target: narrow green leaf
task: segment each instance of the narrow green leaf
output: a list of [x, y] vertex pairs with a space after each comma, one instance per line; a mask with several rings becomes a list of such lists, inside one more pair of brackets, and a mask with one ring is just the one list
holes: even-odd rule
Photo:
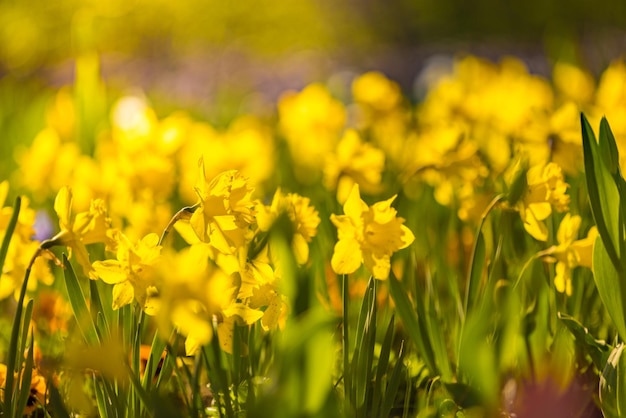
[[610, 260], [619, 272], [621, 268], [620, 256], [618, 252], [620, 231], [619, 226], [619, 193], [615, 181], [600, 155], [599, 147], [592, 129], [585, 116], [581, 113], [581, 118], [585, 173], [586, 177], [590, 204], [594, 219]]
[[116, 417], [117, 415], [114, 410], [112, 402], [109, 401], [109, 396], [107, 396], [107, 392], [108, 394], [106, 382], [105, 381], [103, 385], [103, 380], [98, 378], [94, 376], [93, 379], [94, 383], [94, 387], [96, 398], [96, 405], [98, 410], [99, 416], [107, 418], [111, 417]]
[[[56, 418], [70, 418], [70, 415], [65, 407], [61, 396], [58, 390], [55, 385], [49, 385], [48, 388], [50, 405], [53, 412], [52, 416]], [[50, 382], [53, 379], [50, 375], [46, 380]], [[106, 416], [101, 414], [100, 416]]]
[[599, 132], [599, 148], [600, 154], [605, 165], [608, 169], [610, 174], [614, 177], [617, 176], [619, 168], [619, 155], [617, 145], [613, 134], [606, 118], [604, 116], [601, 120]]
[[163, 354], [167, 343], [159, 337], [158, 331], [154, 333], [149, 356], [145, 367], [142, 385], [145, 389], [149, 389], [154, 379], [159, 376], [159, 364], [162, 372], [164, 364]]
[[383, 399], [380, 417], [387, 417], [391, 416], [391, 411], [401, 382], [402, 372], [404, 366], [403, 362], [406, 350], [404, 344], [400, 349], [400, 354], [393, 370], [383, 398]]
[[355, 343], [354, 348], [358, 350], [361, 345], [362, 345], [365, 332], [366, 332], [366, 326], [372, 307], [373, 302], [372, 298], [373, 288], [373, 284], [372, 280], [376, 280], [371, 277], [370, 276], [370, 280], [363, 299], [360, 310], [356, 328]]
[[136, 393], [150, 416], [153, 416], [153, 404], [150, 396], [146, 390], [142, 386], [139, 378], [135, 372], [131, 367], [130, 364], [126, 364], [127, 368], [128, 375], [130, 378], [131, 383], [134, 389], [134, 393]]
[[626, 322], [624, 300], [624, 290], [623, 281], [610, 259], [602, 239], [597, 238], [595, 242], [593, 253], [593, 276], [600, 296], [609, 314], [622, 341], [626, 341]]
[[[24, 411], [31, 393], [30, 392], [30, 388], [32, 380], [32, 373], [34, 362], [34, 336], [31, 334], [28, 353], [23, 371], [21, 373], [22, 376], [20, 388], [16, 402], [16, 407], [15, 411], [22, 415], [22, 414], [17, 411]], [[32, 310], [32, 299], [30, 303]]]
[[374, 391], [371, 411], [373, 411], [373, 416], [380, 416], [381, 399], [384, 392], [383, 384], [383, 380], [387, 372], [393, 339], [395, 323], [395, 317], [392, 316], [389, 323], [381, 348], [376, 369], [376, 374], [374, 382]]
[[449, 335], [445, 335], [446, 327], [452, 324], [446, 322], [446, 326], [442, 326], [440, 321], [441, 315], [437, 310], [435, 305], [439, 302], [436, 294], [428, 299], [428, 312], [423, 313], [422, 317], [426, 323], [430, 344], [432, 348], [435, 361], [438, 367], [442, 380], [447, 381], [453, 378], [452, 368], [450, 364], [450, 360], [446, 343], [450, 341]]
[[2, 243], [0, 247], [0, 272], [3, 271], [4, 264], [8, 250], [18, 219], [21, 206], [21, 199], [18, 195], [14, 204], [11, 217], [7, 225]]
[[349, 406], [354, 403], [349, 401], [352, 395], [352, 384], [350, 360], [349, 327], [349, 291], [348, 276], [344, 274], [342, 277], [342, 304], [343, 308], [342, 325], [342, 342], [343, 364], [344, 395], [345, 403], [345, 409], [344, 414], [348, 416]]
[[[333, 327], [323, 319], [328, 315], [326, 311], [319, 307], [311, 313], [319, 313], [317, 320], [325, 321], [326, 326], [314, 327], [308, 334], [307, 339], [296, 351], [284, 352], [285, 362], [281, 362], [283, 366], [295, 371], [300, 367], [304, 370], [304, 376], [300, 377], [297, 372], [289, 375], [304, 383], [300, 395], [302, 409], [301, 416], [319, 416], [321, 410], [326, 403], [332, 390], [332, 383], [330, 379], [336, 367], [336, 352], [334, 348], [335, 335]], [[288, 383], [293, 380], [288, 378], [281, 381]], [[302, 324], [303, 328], [308, 324]]]
[[478, 392], [471, 387], [465, 384], [456, 382], [457, 383], [443, 383], [446, 389], [454, 399], [455, 404], [463, 408], [470, 408], [476, 406], [483, 406], [483, 399]]
[[478, 296], [481, 285], [483, 281], [486, 251], [484, 237], [481, 231], [479, 229], [474, 246], [467, 281], [467, 285], [465, 307], [465, 316], [473, 305]]
[[32, 299], [28, 301], [22, 319], [22, 327], [20, 336], [19, 341], [20, 341], [19, 348], [18, 352], [22, 353], [26, 353], [26, 345], [29, 340], [28, 335], [30, 327], [33, 308], [33, 301]]
[[65, 282], [70, 303], [80, 331], [85, 341], [90, 345], [95, 345], [99, 343], [99, 339], [93, 319], [89, 310], [83, 293], [77, 278], [71, 265], [65, 254], [63, 254], [63, 259]]
[[[98, 289], [98, 281], [94, 280], [89, 280], [90, 293], [91, 305], [91, 312], [97, 325], [98, 321], [98, 317], [101, 316], [101, 320], [106, 329], [109, 329], [105, 308], [100, 297], [100, 293]], [[104, 331], [104, 328], [99, 331]]]
[[600, 387], [599, 394], [600, 404], [603, 415], [607, 418], [617, 418], [621, 417], [620, 411], [620, 407], [618, 398], [620, 393], [618, 386], [619, 378], [618, 374], [620, 370], [619, 363], [623, 362], [622, 355], [624, 347], [624, 343], [621, 343], [613, 349], [611, 353], [600, 377]]
[[363, 408], [366, 404], [367, 391], [371, 378], [371, 367], [373, 360], [375, 340], [376, 303], [375, 286], [375, 279], [371, 277], [365, 296], [362, 303], [361, 318], [360, 317], [357, 333], [360, 337], [357, 341], [355, 357], [352, 362], [355, 366], [354, 372], [356, 392], [356, 399], [355, 406], [358, 411], [364, 412]]
[[[21, 326], [23, 309], [25, 296], [27, 290], [31, 267], [30, 265], [26, 271], [17, 303], [14, 321], [12, 325], [7, 362], [7, 373], [5, 385], [4, 410], [11, 418], [16, 412], [14, 398], [14, 385], [15, 373], [19, 374], [21, 369], [23, 354], [18, 348], [20, 335], [23, 330]], [[32, 312], [32, 300], [30, 303], [30, 312]], [[26, 338], [23, 334], [22, 339]]]
[[527, 190], [528, 186], [527, 180], [528, 162], [525, 160], [519, 159], [516, 165], [516, 169], [513, 175], [513, 179], [508, 189], [506, 199], [508, 203], [511, 207], [515, 206], [522, 198]]
[[233, 351], [231, 356], [232, 362], [231, 368], [235, 383], [237, 386], [240, 382], [242, 357], [243, 357], [245, 349], [244, 350], [243, 342], [241, 336], [241, 329], [242, 327], [235, 323], [233, 326]]
[[400, 282], [396, 278], [392, 271], [390, 272], [389, 281], [391, 295], [396, 305], [396, 310], [406, 329], [410, 338], [416, 345], [420, 355], [423, 359], [432, 375], [439, 375], [439, 369], [435, 361], [435, 357], [431, 347], [428, 341], [423, 338], [427, 335], [425, 329], [421, 327], [415, 310], [412, 306], [406, 291]]
[[605, 341], [595, 339], [583, 325], [574, 318], [566, 314], [559, 312], [558, 315], [559, 319], [563, 322], [573, 335], [579, 348], [590, 357], [598, 370], [602, 370], [607, 362], [610, 351], [610, 348]]

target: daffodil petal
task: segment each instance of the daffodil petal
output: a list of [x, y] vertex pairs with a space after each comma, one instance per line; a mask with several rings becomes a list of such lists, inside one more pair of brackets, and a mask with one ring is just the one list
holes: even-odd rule
[[331, 265], [335, 273], [340, 274], [351, 274], [359, 268], [362, 262], [362, 252], [358, 242], [354, 239], [345, 238], [347, 239], [341, 239], [336, 243], [331, 261]]
[[111, 284], [117, 284], [127, 280], [128, 274], [126, 270], [118, 260], [106, 260], [102, 261], [97, 261], [93, 263], [93, 268], [100, 279], [106, 283]]
[[134, 289], [131, 283], [127, 281], [123, 281], [125, 282], [117, 283], [113, 288], [112, 294], [113, 296], [113, 301], [112, 305], [114, 310], [131, 303], [134, 297]]
[[399, 248], [401, 249], [405, 248], [412, 244], [415, 239], [415, 237], [413, 233], [409, 228], [404, 225], [401, 225], [401, 229], [403, 233], [401, 238], [403, 243], [401, 247]]
[[384, 280], [388, 279], [390, 268], [391, 268], [390, 261], [390, 257], [387, 255], [378, 255], [368, 252], [364, 252], [364, 263], [366, 267], [372, 274], [375, 279]]
[[361, 218], [363, 212], [368, 210], [367, 205], [360, 199], [359, 185], [355, 183], [344, 205], [344, 213], [349, 217], [355, 220], [357, 220]]
[[66, 185], [59, 190], [55, 199], [54, 205], [54, 209], [59, 219], [59, 223], [62, 229], [70, 229], [69, 224], [72, 199], [71, 191]]
[[309, 256], [309, 249], [308, 244], [304, 238], [301, 234], [294, 234], [292, 241], [292, 248], [297, 264], [303, 265], [307, 263]]

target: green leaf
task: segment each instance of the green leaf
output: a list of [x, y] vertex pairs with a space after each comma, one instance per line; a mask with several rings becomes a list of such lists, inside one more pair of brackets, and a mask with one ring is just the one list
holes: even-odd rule
[[600, 405], [604, 416], [608, 418], [617, 418], [622, 416], [622, 411], [626, 412], [626, 357], [623, 357], [624, 343], [621, 343], [613, 349], [603, 370], [600, 380]]
[[432, 375], [439, 375], [439, 369], [435, 361], [435, 357], [429, 341], [425, 339], [426, 333], [426, 329], [420, 325], [416, 311], [409, 300], [407, 292], [402, 285], [396, 278], [392, 271], [390, 273], [389, 282], [391, 295], [396, 305], [396, 310], [405, 327], [410, 338], [416, 345], [420, 355], [423, 359]]
[[135, 373], [135, 371], [131, 368], [130, 364], [126, 364], [129, 377], [136, 394], [138, 395], [143, 405], [144, 405], [150, 416], [153, 416], [152, 409], [153, 411], [153, 404], [151, 398], [149, 394], [142, 386], [139, 377]]
[[454, 399], [455, 404], [463, 408], [470, 408], [476, 406], [483, 406], [483, 400], [479, 393], [474, 389], [466, 384], [460, 383], [444, 383], [445, 388]]
[[458, 350], [458, 361], [457, 372], [459, 382], [472, 387], [481, 398], [481, 403], [493, 406], [499, 401], [499, 377], [500, 373], [497, 355], [497, 343], [493, 335], [493, 326], [491, 319], [494, 311], [485, 309], [481, 311], [475, 311], [467, 318], [461, 334]]
[[618, 273], [611, 261], [602, 239], [597, 238], [595, 242], [593, 253], [593, 276], [600, 296], [610, 316], [621, 339], [626, 342], [626, 313], [624, 303], [624, 285], [622, 278]]
[[619, 153], [615, 139], [608, 122], [604, 116], [601, 120], [599, 132], [599, 148], [600, 154], [605, 165], [608, 169], [611, 175], [614, 177], [618, 175], [619, 165]]
[[[620, 197], [617, 185], [603, 158], [592, 129], [585, 116], [581, 113], [581, 118], [585, 171], [590, 204], [594, 219], [610, 260], [619, 272], [622, 268], [618, 251], [620, 247], [619, 242], [620, 237], [619, 208]], [[611, 146], [608, 135], [604, 135], [603, 149]]]
[[[9, 416], [13, 416], [19, 411], [15, 409], [15, 397], [14, 388], [15, 372], [19, 377], [23, 358], [23, 350], [18, 349], [20, 340], [25, 341], [27, 337], [28, 327], [25, 329], [21, 326], [23, 318], [22, 314], [24, 305], [24, 301], [31, 269], [31, 264], [26, 271], [20, 291], [10, 336], [7, 364], [7, 373], [5, 385], [5, 394], [10, 394], [4, 397], [4, 412]], [[32, 300], [26, 310], [29, 316], [28, 323], [30, 322], [30, 315], [32, 312]]]
[[358, 324], [357, 335], [357, 344], [355, 348], [355, 355], [353, 359], [354, 368], [352, 369], [356, 390], [356, 401], [355, 406], [358, 412], [365, 412], [363, 408], [368, 405], [367, 399], [371, 397], [370, 384], [372, 377], [372, 366], [374, 353], [376, 332], [376, 302], [375, 279], [371, 276], [369, 284], [363, 299], [361, 313]]
[[400, 354], [393, 370], [382, 401], [381, 414], [378, 416], [387, 417], [391, 416], [391, 412], [401, 381], [402, 375], [402, 371], [404, 367], [403, 363], [406, 350], [404, 343], [400, 349]]
[[63, 253], [63, 264], [65, 269], [64, 273], [66, 286], [70, 303], [80, 331], [85, 341], [90, 345], [95, 345], [99, 343], [99, 339], [93, 319], [89, 310], [83, 293], [74, 271], [66, 255]]
[[2, 243], [0, 247], [0, 272], [3, 271], [4, 262], [5, 262], [9, 247], [18, 219], [21, 206], [21, 198], [18, 196], [13, 207], [12, 215], [6, 228], [4, 237]]
[[[55, 385], [48, 385], [49, 395], [49, 399], [51, 407], [53, 412], [52, 416], [59, 418], [70, 418], [69, 414], [63, 403], [62, 397], [59, 392]], [[46, 380], [50, 382], [53, 379], [49, 376]]]
[[[21, 387], [20, 385], [19, 397], [15, 400], [17, 400], [16, 407], [15, 411], [24, 411], [31, 393], [30, 392], [30, 388], [32, 380], [32, 373], [34, 362], [34, 338], [32, 334], [31, 335], [28, 354], [24, 368], [22, 372]], [[29, 304], [30, 304], [32, 310], [32, 299]]]
[[385, 391], [383, 384], [384, 377], [387, 373], [387, 369], [389, 365], [389, 361], [393, 339], [395, 324], [395, 317], [392, 316], [387, 327], [387, 330], [383, 341], [378, 359], [378, 363], [376, 367], [376, 374], [374, 384], [374, 391], [371, 411], [372, 410], [374, 412], [374, 416], [382, 416], [380, 411], [381, 403], [381, 398]]
[[558, 315], [559, 318], [573, 335], [578, 346], [585, 354], [589, 355], [598, 370], [602, 370], [607, 362], [610, 351], [610, 348], [605, 341], [595, 339], [582, 324], [572, 317], [566, 314], [559, 312]]
[[508, 204], [512, 207], [516, 205], [521, 199], [524, 195], [527, 190], [528, 186], [527, 178], [528, 164], [527, 160], [520, 160], [517, 165], [515, 173], [513, 175], [513, 179], [510, 186], [506, 197]]
[[[162, 370], [165, 362], [163, 356], [166, 345], [166, 341], [160, 338], [158, 331], [153, 334], [154, 335], [149, 356], [146, 365], [143, 378], [142, 385], [146, 389], [150, 388], [154, 378], [159, 376], [159, 365], [161, 365], [161, 370]], [[159, 382], [157, 379], [157, 385]]]

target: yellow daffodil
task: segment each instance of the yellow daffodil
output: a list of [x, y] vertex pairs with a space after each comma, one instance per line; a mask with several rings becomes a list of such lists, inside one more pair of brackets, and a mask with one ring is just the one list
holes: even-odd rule
[[[47, 385], [45, 378], [42, 376], [37, 368], [33, 368], [31, 373], [30, 382], [30, 392], [23, 414], [25, 416], [30, 416], [39, 405], [45, 405], [46, 401]], [[2, 389], [2, 398], [4, 394], [4, 389], [6, 382], [8, 370], [5, 364], [0, 363], [0, 389]], [[15, 377], [17, 380], [19, 385], [24, 377], [23, 370], [19, 376], [15, 372]]]
[[[32, 238], [35, 234], [34, 225], [36, 215], [34, 210], [30, 208], [28, 199], [22, 198], [21, 208], [18, 217], [16, 226], [7, 251], [7, 255], [0, 273], [0, 299], [4, 299], [13, 293], [18, 298], [19, 290], [29, 266], [31, 267], [31, 274], [27, 289], [31, 292], [36, 290], [39, 282], [50, 286], [54, 281], [54, 277], [50, 271], [48, 261], [52, 255], [48, 252], [41, 252], [41, 256], [36, 258], [30, 266], [32, 257], [38, 251], [40, 243]], [[9, 185], [7, 181], [2, 181], [0, 185], [0, 243], [4, 238], [8, 224], [13, 214], [13, 207], [5, 206]]]
[[284, 93], [278, 104], [279, 120], [281, 129], [289, 145], [289, 149], [296, 164], [296, 173], [303, 182], [310, 182], [316, 179], [322, 168], [325, 156], [332, 150], [344, 126], [346, 118], [346, 111], [342, 103], [333, 98], [325, 87], [320, 84], [311, 84], [299, 93], [293, 92]]
[[[118, 309], [123, 306], [129, 304], [135, 299], [144, 310], [147, 306], [146, 302], [150, 293], [150, 288], [154, 286], [154, 274], [153, 269], [160, 256], [161, 247], [158, 243], [159, 237], [155, 234], [148, 234], [136, 244], [131, 243], [122, 233], [117, 233], [117, 260], [111, 260], [97, 261], [93, 263], [94, 277], [99, 278], [106, 283], [113, 284], [113, 309]], [[152, 314], [151, 310], [146, 310], [147, 313]]]
[[586, 237], [582, 239], [576, 239], [579, 231], [581, 221], [581, 217], [577, 215], [571, 216], [568, 212], [562, 220], [557, 233], [557, 237], [558, 245], [553, 246], [545, 251], [545, 257], [547, 261], [556, 262], [556, 274], [554, 279], [556, 290], [562, 293], [564, 292], [570, 297], [572, 293], [572, 283], [571, 279], [572, 271], [576, 266], [592, 267], [592, 255], [594, 242], [598, 234], [597, 229], [595, 226], [590, 229]]
[[317, 233], [317, 228], [320, 222], [319, 214], [310, 203], [310, 199], [294, 193], [283, 194], [279, 188], [275, 193], [272, 202], [270, 206], [265, 206], [261, 204], [257, 204], [257, 221], [260, 230], [267, 231], [280, 213], [286, 213], [293, 225], [294, 229], [294, 234], [292, 238], [292, 247], [297, 263], [302, 265], [307, 263], [309, 256], [309, 249], [308, 244]]
[[414, 241], [414, 235], [403, 223], [405, 219], [396, 217], [397, 212], [391, 206], [395, 196], [387, 200], [376, 203], [370, 207], [361, 199], [358, 185], [355, 184], [344, 206], [344, 215], [331, 214], [331, 220], [338, 229], [338, 238], [331, 261], [332, 268], [338, 274], [350, 274], [357, 270], [363, 263], [376, 279], [385, 279], [389, 276], [391, 254], [408, 246]]
[[[190, 167], [195, 165], [200, 155], [203, 157], [207, 178], [212, 178], [225, 171], [232, 169], [236, 169], [249, 178], [252, 185], [257, 186], [274, 174], [276, 166], [275, 143], [272, 130], [263, 122], [259, 119], [246, 114], [234, 120], [226, 130], [219, 131], [209, 124], [197, 122], [193, 123], [185, 134], [185, 141], [181, 147], [178, 158], [180, 167]], [[197, 180], [197, 174], [194, 170], [182, 169], [180, 173], [179, 192], [186, 203], [193, 204], [196, 198], [193, 187]]]
[[364, 74], [355, 79], [352, 85], [352, 90], [355, 102], [365, 105], [380, 112], [385, 112], [394, 109], [403, 99], [400, 86], [381, 73], [372, 71]]
[[67, 246], [70, 258], [74, 253], [86, 276], [93, 278], [93, 271], [85, 245], [96, 243], [105, 243], [108, 248], [112, 248], [114, 243], [111, 237], [111, 229], [110, 220], [107, 216], [103, 201], [99, 199], [92, 200], [89, 210], [72, 216], [72, 192], [70, 188], [64, 186], [58, 193], [55, 200], [54, 207], [58, 217], [61, 231], [47, 242], [47, 246], [58, 245]]
[[383, 169], [385, 164], [385, 156], [383, 152], [370, 144], [362, 141], [357, 131], [350, 129], [345, 132], [337, 147], [335, 153], [328, 154], [324, 170], [324, 182], [326, 187], [331, 190], [337, 190], [337, 195], [339, 202], [344, 203], [354, 183], [358, 183], [366, 192], [373, 193], [379, 191]]
[[566, 193], [568, 185], [564, 180], [561, 169], [556, 163], [549, 163], [544, 166], [535, 166], [529, 169], [527, 175], [527, 180], [528, 188], [523, 200], [516, 206], [524, 223], [524, 227], [529, 234], [539, 241], [546, 241], [548, 238], [548, 231], [544, 222], [552, 212], [553, 209], [559, 212], [563, 212], [567, 210], [569, 205], [570, 199]]
[[176, 327], [180, 333], [186, 337], [186, 348], [187, 354], [193, 354], [197, 348], [211, 341], [213, 333], [213, 318], [222, 314], [223, 310], [229, 307], [235, 299], [237, 286], [233, 277], [210, 261], [214, 250], [209, 244], [198, 242], [177, 252], [171, 251], [165, 252], [162, 261], [157, 267], [159, 278], [161, 306], [156, 316], [160, 327], [168, 335], [172, 324]]
[[199, 206], [191, 216], [190, 223], [193, 229], [200, 240], [210, 244], [219, 251], [226, 254], [234, 254], [237, 249], [245, 244], [249, 230], [249, 226], [255, 222], [255, 205], [251, 198], [253, 188], [248, 185], [247, 177], [242, 176], [238, 171], [233, 170], [222, 173], [216, 177], [209, 183], [206, 179], [204, 172], [204, 164], [202, 159], [199, 164], [200, 176], [196, 190], [199, 200]]

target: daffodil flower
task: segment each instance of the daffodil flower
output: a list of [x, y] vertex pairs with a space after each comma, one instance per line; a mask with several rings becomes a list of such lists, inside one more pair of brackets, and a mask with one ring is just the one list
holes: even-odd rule
[[370, 207], [360, 198], [359, 187], [355, 184], [344, 206], [344, 215], [331, 214], [331, 220], [338, 229], [338, 238], [331, 261], [332, 269], [338, 274], [350, 274], [357, 270], [363, 263], [376, 279], [387, 279], [390, 269], [390, 259], [393, 253], [410, 245], [414, 240], [414, 236], [410, 229], [404, 225], [404, 219], [396, 217], [397, 212], [391, 206], [396, 196], [384, 201], [376, 203]]
[[194, 231], [200, 240], [210, 244], [219, 251], [226, 254], [231, 254], [246, 243], [248, 232], [248, 226], [255, 222], [255, 205], [251, 198], [253, 188], [248, 185], [247, 178], [235, 170], [224, 172], [214, 178], [211, 182], [207, 182], [204, 172], [204, 165], [201, 159], [199, 164], [200, 172], [200, 178], [196, 188], [196, 192], [200, 200], [199, 205], [191, 217], [189, 221]]
[[99, 199], [92, 200], [89, 210], [72, 216], [72, 190], [66, 186], [59, 191], [55, 199], [54, 209], [57, 214], [61, 231], [48, 241], [42, 243], [42, 247], [48, 248], [54, 245], [62, 245], [67, 246], [70, 258], [74, 254], [85, 275], [94, 279], [94, 274], [85, 245], [96, 243], [105, 243], [108, 248], [112, 248], [114, 244], [110, 234], [110, 219], [107, 217], [103, 201]]
[[[33, 239], [35, 232], [33, 226], [36, 218], [35, 211], [29, 207], [29, 200], [23, 197], [14, 233], [7, 251], [6, 258], [0, 274], [0, 300], [13, 294], [18, 298], [20, 288], [27, 270], [31, 268], [31, 279], [28, 283], [28, 289], [31, 293], [36, 290], [38, 282], [48, 285], [54, 283], [54, 278], [49, 269], [48, 260], [53, 258], [52, 253], [46, 251], [38, 252], [40, 243]], [[4, 238], [8, 224], [13, 214], [13, 208], [5, 205], [9, 187], [8, 181], [2, 181], [0, 185], [0, 241]], [[33, 258], [33, 254], [41, 255]]]
[[568, 187], [564, 180], [561, 168], [556, 163], [549, 163], [544, 166], [535, 166], [530, 169], [527, 174], [527, 181], [528, 185], [527, 192], [523, 199], [517, 206], [525, 228], [528, 233], [536, 239], [540, 241], [546, 241], [548, 238], [548, 231], [544, 222], [552, 212], [553, 209], [559, 212], [567, 211], [570, 200], [569, 196], [565, 194]]
[[[92, 264], [96, 276], [106, 283], [113, 284], [113, 309], [118, 309], [123, 306], [129, 304], [135, 299], [145, 311], [150, 288], [154, 286], [154, 279], [153, 268], [160, 256], [161, 247], [158, 243], [159, 239], [158, 235], [153, 233], [147, 235], [136, 244], [131, 243], [122, 233], [118, 233], [117, 260], [111, 260], [97, 261]], [[150, 310], [146, 310], [150, 314], [154, 314]]]
[[326, 187], [331, 190], [337, 190], [337, 198], [340, 203], [344, 203], [354, 183], [358, 183], [366, 192], [374, 193], [380, 190], [381, 178], [385, 163], [385, 156], [383, 152], [369, 143], [362, 141], [356, 130], [348, 129], [344, 134], [336, 148], [335, 153], [328, 153], [324, 169], [324, 182]]
[[554, 279], [556, 290], [569, 296], [572, 294], [572, 271], [575, 267], [580, 266], [591, 268], [592, 262], [593, 245], [598, 234], [597, 229], [595, 226], [590, 229], [586, 237], [582, 239], [576, 239], [580, 227], [581, 217], [577, 215], [571, 216], [568, 212], [562, 220], [557, 233], [557, 238], [558, 244], [549, 248], [545, 251], [545, 261], [556, 262], [556, 274]]
[[272, 202], [270, 206], [265, 206], [261, 204], [257, 204], [257, 225], [261, 231], [268, 231], [280, 213], [286, 213], [294, 228], [294, 233], [292, 239], [292, 249], [296, 260], [298, 264], [302, 265], [307, 263], [309, 256], [309, 249], [308, 244], [317, 233], [317, 228], [320, 222], [318, 211], [310, 204], [310, 199], [294, 193], [283, 194], [279, 188], [275, 193]]

